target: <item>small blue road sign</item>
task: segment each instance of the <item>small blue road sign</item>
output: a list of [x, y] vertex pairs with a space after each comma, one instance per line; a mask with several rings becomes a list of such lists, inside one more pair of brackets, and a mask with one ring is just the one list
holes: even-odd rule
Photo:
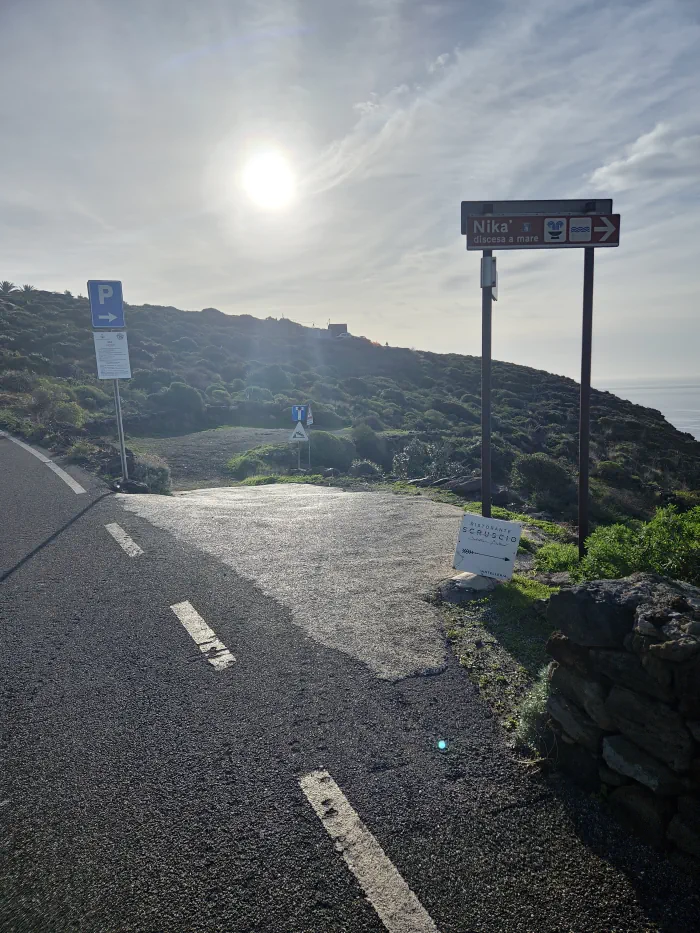
[[87, 285], [92, 317], [92, 327], [97, 328], [125, 328], [125, 323], [122, 290], [122, 283], [118, 281], [89, 280]]
[[304, 421], [306, 418], [307, 405], [297, 405], [292, 407], [292, 418], [294, 422]]

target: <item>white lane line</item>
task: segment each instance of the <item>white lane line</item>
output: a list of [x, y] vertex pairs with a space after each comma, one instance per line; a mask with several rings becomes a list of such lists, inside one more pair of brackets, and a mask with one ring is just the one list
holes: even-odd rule
[[299, 784], [332, 840], [368, 897], [388, 933], [439, 933], [435, 924], [385, 853], [376, 839], [367, 828], [328, 772], [324, 770], [317, 770], [302, 777]]
[[108, 532], [130, 557], [138, 557], [144, 553], [141, 547], [123, 530], [119, 524], [115, 523], [105, 524], [105, 528]]
[[29, 445], [13, 437], [4, 431], [0, 431], [0, 436], [4, 436], [9, 440], [26, 450], [46, 465], [58, 476], [77, 494], [83, 494], [87, 492], [77, 481], [42, 453], [36, 450]]
[[170, 607], [212, 666], [219, 670], [223, 670], [235, 662], [235, 658], [188, 601], [185, 601]]

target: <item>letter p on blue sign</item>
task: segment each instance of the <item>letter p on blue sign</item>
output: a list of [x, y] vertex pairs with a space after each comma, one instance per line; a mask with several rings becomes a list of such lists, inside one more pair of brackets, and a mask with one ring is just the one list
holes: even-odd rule
[[87, 284], [92, 320], [92, 327], [97, 328], [124, 328], [125, 324], [122, 291], [122, 285], [120, 281], [89, 280]]

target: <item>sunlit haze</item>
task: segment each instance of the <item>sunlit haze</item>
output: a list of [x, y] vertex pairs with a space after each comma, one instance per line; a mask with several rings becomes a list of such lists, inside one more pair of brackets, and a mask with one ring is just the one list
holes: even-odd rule
[[294, 197], [295, 191], [295, 183], [292, 170], [288, 162], [282, 154], [273, 151], [254, 156], [246, 164], [242, 174], [242, 183], [244, 189], [253, 202], [265, 209], [283, 209], [289, 206]]
[[[690, 375], [697, 371], [700, 319], [697, 313], [700, 169], [700, 4], [695, 0], [493, 0], [346, 0], [135, 1], [36, 0], [0, 4], [0, 112], [5, 130], [0, 188], [1, 278], [82, 294], [87, 278], [120, 278], [127, 301], [289, 318], [304, 323], [346, 322], [352, 333], [397, 346], [480, 354], [479, 254], [467, 253], [458, 228], [461, 199], [612, 197], [622, 218], [620, 249], [598, 250], [596, 265], [593, 383], [615, 378]], [[580, 353], [582, 250], [501, 253], [498, 257], [500, 294], [494, 317], [494, 357], [577, 377]]]

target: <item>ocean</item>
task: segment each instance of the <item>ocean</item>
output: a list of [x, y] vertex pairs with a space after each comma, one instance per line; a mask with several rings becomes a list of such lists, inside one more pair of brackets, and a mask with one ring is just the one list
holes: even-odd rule
[[618, 396], [634, 403], [659, 410], [671, 424], [680, 430], [690, 433], [700, 441], [700, 380], [649, 379], [641, 381], [608, 381], [593, 387], [609, 391]]

